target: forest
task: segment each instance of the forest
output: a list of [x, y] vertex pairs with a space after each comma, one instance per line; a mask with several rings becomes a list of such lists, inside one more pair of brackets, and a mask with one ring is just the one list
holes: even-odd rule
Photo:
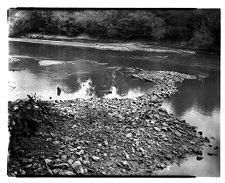
[[8, 13], [9, 33], [9, 37], [21, 37], [31, 33], [46, 35], [58, 35], [71, 37], [75, 37], [84, 34], [97, 39], [112, 40], [131, 41], [135, 40], [142, 41], [149, 43], [166, 44], [201, 50], [216, 52], [220, 53], [220, 9], [137, 9], [9, 9]]

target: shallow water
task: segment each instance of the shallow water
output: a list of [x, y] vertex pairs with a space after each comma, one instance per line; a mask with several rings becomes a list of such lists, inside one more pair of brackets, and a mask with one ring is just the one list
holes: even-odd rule
[[[192, 124], [198, 127], [198, 131], [203, 131], [203, 135], [215, 138], [216, 139], [210, 139], [212, 147], [208, 147], [204, 149], [204, 160], [198, 161], [193, 157], [185, 161], [179, 166], [174, 165], [168, 170], [164, 170], [158, 173], [165, 175], [184, 175], [207, 176], [219, 176], [220, 148], [214, 151], [214, 147], [220, 146], [220, 60], [218, 56], [195, 54], [169, 52], [160, 52], [158, 51], [146, 52], [137, 51], [129, 52], [104, 50], [66, 46], [31, 43], [9, 41], [9, 56], [20, 60], [9, 64], [9, 69], [22, 68], [20, 71], [8, 71], [9, 95], [9, 100], [15, 100], [19, 98], [25, 98], [27, 94], [32, 94], [36, 93], [38, 97], [45, 99], [68, 99], [79, 98], [102, 97], [111, 98], [115, 97], [120, 98], [128, 97], [131, 98], [139, 96], [152, 89], [154, 85], [153, 83], [132, 79], [130, 75], [137, 68], [148, 70], [168, 70], [191, 74], [197, 74], [208, 77], [202, 81], [185, 81], [178, 86], [179, 92], [164, 102], [163, 107]], [[61, 96], [57, 96], [56, 89], [58, 85], [62, 90]], [[218, 156], [208, 156], [206, 152], [215, 152]]]

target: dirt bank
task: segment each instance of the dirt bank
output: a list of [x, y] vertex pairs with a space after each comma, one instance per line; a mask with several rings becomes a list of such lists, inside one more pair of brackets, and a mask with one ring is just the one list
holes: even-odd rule
[[[26, 100], [18, 100], [14, 102], [9, 102], [9, 121], [13, 129], [19, 121], [21, 113], [26, 114], [26, 106], [30, 106], [34, 108], [32, 111], [37, 111], [39, 117], [35, 117], [36, 113], [32, 112], [33, 119], [38, 124], [40, 124], [35, 133], [26, 137], [22, 137], [13, 144], [8, 164], [8, 175], [11, 176], [113, 176], [123, 175], [148, 176], [155, 175], [156, 170], [163, 169], [172, 164], [182, 162], [189, 156], [194, 155], [198, 160], [202, 159], [202, 149], [205, 143], [209, 143], [209, 138], [203, 137], [201, 132], [197, 132], [196, 127], [192, 126], [183, 120], [177, 118], [172, 114], [161, 108], [162, 101], [177, 91], [177, 83], [181, 82], [186, 79], [197, 79], [196, 76], [167, 71], [142, 71], [134, 72], [133, 77], [156, 83], [154, 90], [140, 97], [132, 99], [115, 99], [93, 98], [88, 100], [78, 99], [67, 101], [28, 101], [28, 104], [32, 102], [32, 105], [23, 105]], [[47, 126], [43, 121], [49, 124], [54, 124]], [[43, 112], [48, 110], [48, 114]]]

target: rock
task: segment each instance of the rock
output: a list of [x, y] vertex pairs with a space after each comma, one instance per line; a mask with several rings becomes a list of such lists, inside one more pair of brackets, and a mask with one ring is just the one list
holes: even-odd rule
[[65, 136], [64, 139], [66, 142], [74, 140], [73, 139], [73, 138], [68, 136]]
[[198, 156], [195, 158], [199, 161], [203, 159], [203, 157], [202, 156]]
[[161, 130], [163, 131], [167, 131], [167, 127], [162, 127]]
[[79, 161], [76, 161], [70, 165], [74, 168], [74, 169], [80, 166], [82, 166], [81, 162]]
[[70, 152], [73, 152], [77, 150], [77, 148], [68, 148]]
[[106, 139], [104, 142], [105, 147], [106, 146], [108, 146], [108, 141]]
[[66, 163], [62, 163], [54, 165], [54, 167], [61, 168], [61, 169], [65, 169], [69, 167], [70, 166]]
[[53, 139], [51, 138], [47, 138], [46, 141], [51, 141]]
[[142, 148], [138, 148], [139, 151], [143, 153], [146, 151]]
[[50, 162], [54, 161], [48, 158], [47, 158], [45, 159], [44, 160], [47, 166]]
[[217, 156], [217, 154], [213, 153], [208, 153], [210, 152], [206, 153], [210, 156]]
[[154, 127], [155, 130], [159, 132], [161, 131], [158, 127]]
[[182, 134], [180, 132], [176, 131], [174, 132], [176, 136], [181, 137]]
[[64, 153], [61, 157], [61, 158], [64, 162], [67, 158], [67, 155], [65, 154]]
[[66, 162], [68, 162], [68, 164], [72, 165], [74, 161], [73, 159], [70, 159]]
[[52, 171], [54, 175], [57, 175], [59, 173], [60, 169], [58, 167], [57, 169], [53, 169]]
[[75, 171], [79, 174], [84, 174], [84, 170], [82, 166], [82, 163], [80, 161], [76, 161], [71, 165]]
[[130, 133], [126, 134], [127, 139], [128, 138], [131, 138], [132, 137], [132, 133]]
[[81, 151], [75, 153], [78, 155], [80, 155], [84, 154], [84, 150], [79, 150]]
[[23, 169], [21, 172], [21, 175], [25, 175], [26, 173], [25, 169], [24, 171]]
[[193, 152], [198, 155], [202, 155], [203, 154], [202, 151], [194, 148], [195, 149], [192, 149]]
[[85, 165], [90, 165], [90, 161], [86, 160], [85, 160], [81, 162]]
[[54, 141], [53, 144], [55, 145], [59, 145], [61, 143], [58, 141]]
[[200, 131], [198, 133], [201, 137], [203, 133], [204, 132]]
[[96, 161], [100, 160], [100, 158], [96, 156], [92, 156], [92, 158], [95, 162]]
[[128, 159], [129, 161], [130, 157], [126, 152], [125, 150], [124, 152], [126, 159]]
[[171, 155], [167, 155], [164, 157], [168, 160], [172, 160], [172, 156]]
[[123, 165], [121, 166], [125, 168], [128, 170], [130, 170], [131, 169], [127, 161], [121, 161], [119, 162]]
[[29, 168], [33, 166], [33, 164], [28, 164], [30, 165], [25, 166], [25, 168]]
[[155, 121], [153, 120], [151, 120], [151, 124], [155, 124]]
[[76, 175], [73, 171], [67, 170], [65, 171], [63, 171], [63, 175], [71, 176]]
[[204, 138], [205, 142], [210, 143], [210, 141], [208, 137], [206, 137]]

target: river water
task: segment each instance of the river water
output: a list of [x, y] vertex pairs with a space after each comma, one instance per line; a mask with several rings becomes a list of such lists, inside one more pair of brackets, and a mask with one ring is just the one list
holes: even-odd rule
[[[140, 68], [147, 70], [168, 70], [191, 74], [196, 74], [208, 77], [201, 81], [185, 81], [178, 86], [179, 92], [172, 96], [163, 103], [163, 107], [177, 116], [198, 127], [198, 131], [202, 131], [204, 136], [210, 137], [210, 142], [209, 146], [205, 147], [203, 154], [204, 159], [200, 161], [196, 160], [195, 157], [191, 157], [186, 160], [180, 165], [174, 165], [157, 173], [159, 175], [183, 175], [206, 176], [220, 176], [220, 57], [212, 55], [194, 54], [173, 51], [173, 52], [154, 49], [150, 52], [134, 51], [130, 52], [120, 51], [100, 50], [92, 48], [67, 46], [9, 41], [9, 56], [11, 60], [17, 61], [9, 64], [8, 80], [9, 90], [9, 100], [15, 100], [19, 98], [25, 98], [27, 94], [36, 94], [40, 98], [47, 100], [100, 97], [111, 98], [115, 97], [120, 98], [131, 98], [139, 96], [152, 89], [154, 85], [153, 83], [132, 79], [130, 75], [134, 69]], [[57, 96], [56, 88], [58, 87], [62, 90], [61, 95]], [[206, 153], [214, 153], [212, 157]]]

